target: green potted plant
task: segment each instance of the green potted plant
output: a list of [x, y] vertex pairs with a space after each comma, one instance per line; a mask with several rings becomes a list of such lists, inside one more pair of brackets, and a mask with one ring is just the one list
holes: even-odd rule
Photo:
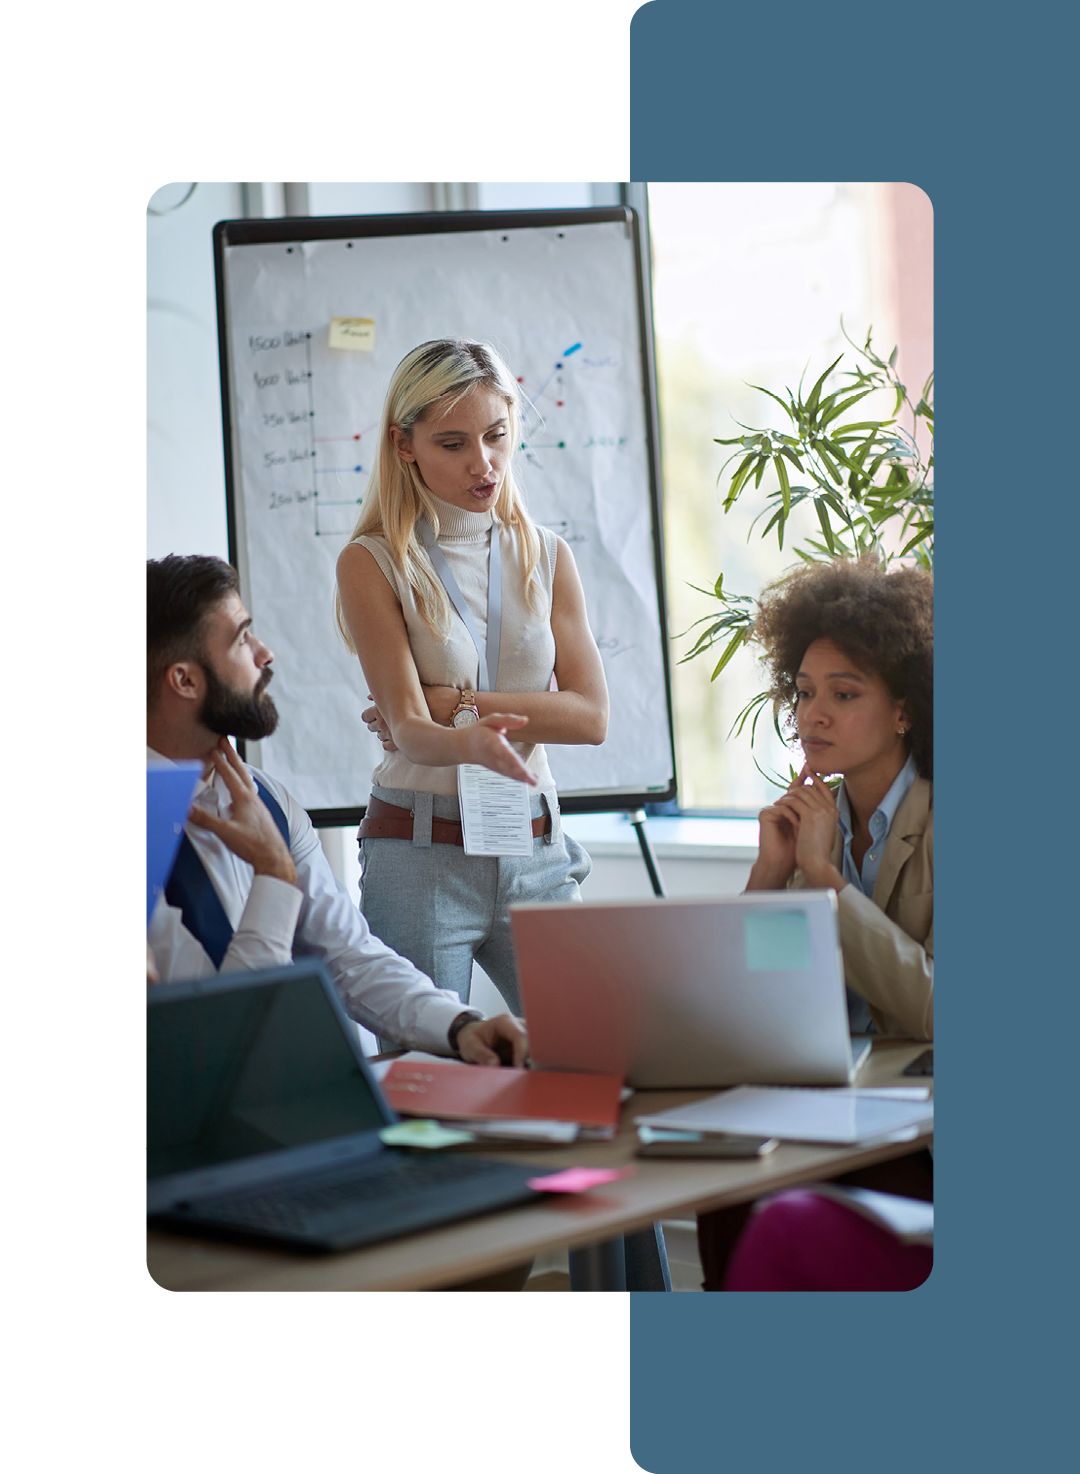
[[[897, 348], [885, 360], [872, 349], [872, 329], [861, 347], [841, 328], [857, 356], [856, 364], [837, 376], [849, 381], [825, 393], [844, 356], [834, 359], [804, 396], [803, 381], [784, 398], [754, 385], [782, 408], [788, 422], [783, 430], [739, 426], [744, 434], [714, 443], [736, 447], [718, 474], [720, 481], [734, 461], [722, 507], [726, 514], [748, 490], [758, 491], [768, 470], [777, 484], [763, 494], [764, 504], [750, 531], [763, 521], [762, 538], [775, 531], [781, 549], [793, 510], [805, 503], [813, 505], [819, 535], [806, 535], [791, 550], [802, 561], [830, 560], [875, 551], [885, 564], [904, 559], [933, 568], [933, 374], [928, 378], [915, 405], [896, 372]], [[727, 592], [722, 571], [711, 589], [697, 589], [721, 606], [690, 626], [703, 626], [681, 664], [723, 646], [710, 678], [714, 681], [738, 652], [752, 640], [756, 600], [750, 596]], [[887, 391], [894, 400], [890, 419], [850, 419], [857, 404], [876, 391]], [[741, 735], [749, 721], [751, 744], [768, 695], [761, 691], [737, 714], [731, 733]], [[913, 430], [904, 429], [899, 420], [906, 405]], [[919, 444], [919, 423], [926, 428], [926, 447]]]

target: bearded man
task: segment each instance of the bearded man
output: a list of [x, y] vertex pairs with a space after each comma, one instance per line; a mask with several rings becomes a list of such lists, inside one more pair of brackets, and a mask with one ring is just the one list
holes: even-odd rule
[[274, 732], [279, 716], [267, 689], [272, 677], [273, 654], [256, 636], [240, 595], [237, 571], [217, 557], [175, 555], [147, 562], [148, 666], [147, 763], [200, 760], [203, 770], [173, 873], [152, 917], [147, 941], [161, 982], [285, 965], [297, 957], [317, 957], [325, 963], [348, 1015], [373, 1032], [406, 1047], [455, 1054], [475, 1063], [498, 1065], [500, 1040], [518, 1065], [525, 1063], [526, 1037], [509, 1014], [485, 1020], [375, 937], [330, 868], [306, 811], [274, 778], [241, 762], [228, 737], [258, 740]]

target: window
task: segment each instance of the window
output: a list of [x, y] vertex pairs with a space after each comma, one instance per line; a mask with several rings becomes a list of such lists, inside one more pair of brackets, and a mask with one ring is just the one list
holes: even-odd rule
[[[905, 184], [773, 183], [654, 184], [648, 186], [665, 496], [667, 581], [671, 632], [676, 637], [718, 605], [690, 587], [711, 588], [722, 571], [726, 590], [752, 596], [794, 561], [789, 534], [785, 552], [750, 526], [762, 505], [767, 482], [724, 516], [718, 474], [731, 449], [713, 441], [739, 434], [739, 424], [785, 428], [783, 410], [748, 385], [759, 385], [780, 394], [806, 370], [809, 384], [848, 346], [841, 332], [841, 315], [850, 337], [861, 343], [872, 324], [878, 351], [899, 345], [899, 370], [907, 385], [921, 389], [932, 363], [932, 207], [921, 190]], [[776, 737], [767, 710], [759, 723], [757, 744], [727, 735], [739, 711], [761, 688], [760, 671], [751, 653], [740, 651], [714, 684], [709, 681], [720, 650], [673, 669], [680, 806], [689, 810], [756, 811], [778, 791], [757, 768], [786, 773], [792, 754]], [[692, 639], [673, 640], [674, 662], [688, 652]]]

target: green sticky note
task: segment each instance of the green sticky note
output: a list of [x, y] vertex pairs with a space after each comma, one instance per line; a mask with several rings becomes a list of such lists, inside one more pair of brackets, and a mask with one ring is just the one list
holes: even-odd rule
[[805, 912], [800, 910], [782, 911], [769, 908], [747, 913], [744, 917], [744, 935], [747, 970], [764, 971], [806, 969], [813, 965], [809, 923]]
[[437, 1149], [476, 1140], [472, 1133], [444, 1127], [434, 1120], [424, 1119], [412, 1119], [384, 1127], [379, 1133], [380, 1139], [385, 1145]]

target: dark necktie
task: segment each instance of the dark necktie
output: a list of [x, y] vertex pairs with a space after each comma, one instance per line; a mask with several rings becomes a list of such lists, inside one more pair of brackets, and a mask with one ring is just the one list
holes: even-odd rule
[[[234, 932], [211, 880], [186, 832], [183, 837], [165, 891], [167, 903], [181, 910], [185, 927], [200, 941], [216, 968], [220, 968]], [[288, 846], [289, 842], [288, 821], [279, 803], [264, 785], [256, 780], [257, 789]]]

